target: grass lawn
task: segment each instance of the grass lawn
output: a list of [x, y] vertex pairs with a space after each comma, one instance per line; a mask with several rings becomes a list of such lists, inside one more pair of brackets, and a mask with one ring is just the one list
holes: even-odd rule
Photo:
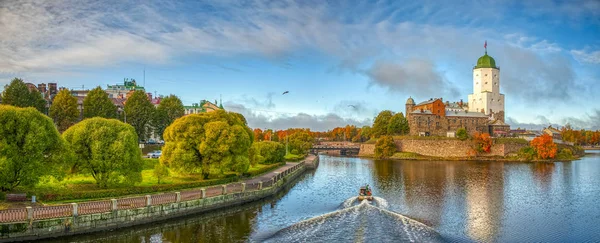
[[[81, 174], [71, 175], [60, 181], [50, 176], [43, 177], [37, 185], [33, 188], [21, 188], [20, 191], [27, 192], [28, 196], [34, 195], [38, 195], [38, 201], [44, 203], [57, 203], [80, 202], [90, 200], [106, 199], [126, 196], [145, 195], [151, 193], [171, 191], [179, 191], [183, 189], [196, 188], [229, 183], [239, 180], [244, 177], [252, 177], [269, 172], [285, 164], [281, 163], [268, 165], [259, 164], [250, 167], [248, 171], [241, 175], [238, 173], [226, 173], [223, 178], [203, 179], [201, 175], [195, 174], [181, 174], [171, 171], [169, 176], [162, 178], [160, 185], [153, 173], [154, 167], [159, 161], [155, 159], [144, 158], [144, 164], [142, 172], [142, 181], [133, 186], [118, 185], [108, 188], [98, 188], [94, 179], [90, 174]], [[0, 203], [0, 209], [10, 207], [11, 203]]]
[[299, 161], [301, 160], [306, 156], [302, 155], [297, 155], [290, 153], [289, 153], [285, 155], [284, 158], [285, 161]]

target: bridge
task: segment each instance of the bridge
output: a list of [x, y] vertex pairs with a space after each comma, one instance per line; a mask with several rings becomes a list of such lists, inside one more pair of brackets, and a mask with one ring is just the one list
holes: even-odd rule
[[357, 156], [360, 150], [360, 145], [314, 145], [310, 150], [311, 155], [312, 154], [319, 154], [319, 152], [331, 153], [338, 154], [342, 156]]

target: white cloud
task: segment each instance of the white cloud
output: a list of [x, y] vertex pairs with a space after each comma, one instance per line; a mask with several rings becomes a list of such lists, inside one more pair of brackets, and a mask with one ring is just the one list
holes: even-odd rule
[[312, 115], [304, 113], [275, 113], [262, 110], [255, 110], [248, 108], [244, 105], [231, 102], [227, 102], [223, 105], [226, 110], [236, 112], [244, 115], [248, 123], [249, 127], [254, 128], [269, 129], [275, 129], [280, 130], [290, 128], [309, 128], [313, 131], [326, 131], [334, 128], [349, 125], [355, 125], [359, 127], [366, 125], [371, 125], [371, 119], [363, 119], [361, 120], [341, 117], [337, 114], [329, 113], [325, 115]]
[[570, 52], [577, 61], [586, 63], [595, 64], [600, 64], [600, 51], [595, 51], [587, 52], [583, 50], [571, 50]]

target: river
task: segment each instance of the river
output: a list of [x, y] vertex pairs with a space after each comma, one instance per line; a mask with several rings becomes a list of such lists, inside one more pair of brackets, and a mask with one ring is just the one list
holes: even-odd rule
[[[318, 170], [304, 174], [290, 189], [272, 198], [244, 205], [240, 207], [112, 231], [54, 239], [50, 242], [260, 242], [316, 242], [323, 241], [346, 242], [424, 241], [435, 242], [578, 242], [600, 241], [600, 151], [592, 151], [582, 159], [574, 162], [539, 163], [455, 161], [401, 161], [321, 156]], [[367, 204], [351, 203], [359, 187], [366, 183], [370, 184], [380, 203]]]

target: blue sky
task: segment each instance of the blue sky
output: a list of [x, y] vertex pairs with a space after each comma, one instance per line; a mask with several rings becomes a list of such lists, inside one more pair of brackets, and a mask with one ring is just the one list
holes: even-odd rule
[[147, 91], [164, 95], [177, 94], [187, 105], [203, 99], [215, 100], [222, 97], [226, 109], [244, 114], [252, 127], [268, 128], [309, 127], [315, 130], [325, 130], [348, 124], [369, 125], [377, 112], [386, 109], [403, 113], [405, 100], [411, 95], [418, 102], [435, 96], [454, 101], [465, 99], [472, 91], [472, 67], [484, 52], [483, 43], [487, 40], [489, 53], [500, 67], [501, 90], [506, 96], [507, 121], [513, 126], [532, 127], [569, 123], [576, 127], [600, 129], [600, 107], [597, 97], [600, 92], [600, 0], [553, 1], [330, 1], [219, 1], [40, 1], [1, 1], [0, 7], [0, 87], [19, 76], [30, 83], [55, 82], [68, 88], [89, 88], [122, 82], [123, 78], [142, 80], [145, 67]]

